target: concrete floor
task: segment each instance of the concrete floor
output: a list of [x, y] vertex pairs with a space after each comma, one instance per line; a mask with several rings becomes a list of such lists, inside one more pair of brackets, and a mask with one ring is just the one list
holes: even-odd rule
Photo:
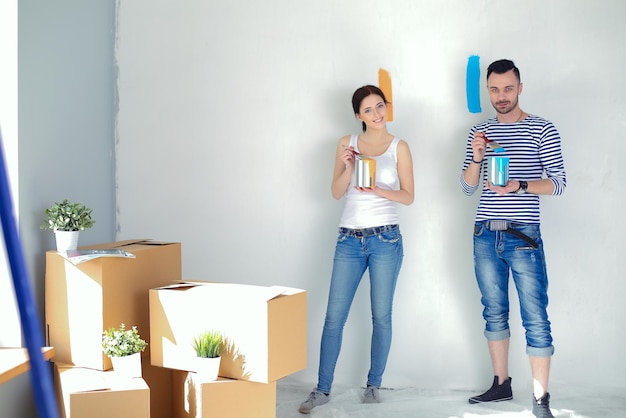
[[[424, 390], [410, 387], [380, 390], [382, 402], [378, 404], [362, 404], [360, 399], [363, 389], [355, 386], [335, 385], [330, 402], [313, 410], [308, 417], [315, 418], [358, 418], [393, 418], [397, 417], [420, 418], [533, 418], [531, 411], [531, 391], [514, 387], [514, 400], [489, 404], [469, 405], [466, 399], [478, 393], [467, 391], [446, 391]], [[610, 389], [597, 387], [571, 388], [564, 384], [556, 384], [551, 385], [551, 410], [556, 418], [626, 418], [626, 390], [616, 388]], [[279, 381], [277, 387], [277, 418], [302, 418], [307, 416], [298, 412], [298, 408], [315, 384], [307, 384], [292, 380], [288, 377]]]

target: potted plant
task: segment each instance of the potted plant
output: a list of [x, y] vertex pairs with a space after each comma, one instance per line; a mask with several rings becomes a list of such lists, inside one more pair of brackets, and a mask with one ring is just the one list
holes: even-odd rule
[[128, 330], [125, 328], [125, 324], [122, 323], [118, 329], [111, 328], [103, 332], [102, 341], [102, 348], [104, 353], [110, 357], [114, 370], [118, 376], [131, 377], [142, 377], [141, 362], [141, 352], [143, 352], [148, 344], [140, 336], [136, 326]]
[[221, 332], [214, 330], [210, 330], [198, 334], [194, 339], [192, 344], [197, 356], [196, 365], [196, 372], [202, 380], [209, 381], [217, 380], [221, 360], [222, 342], [222, 336]]
[[40, 227], [42, 230], [50, 229], [54, 231], [56, 237], [57, 251], [62, 251], [73, 250], [77, 248], [78, 238], [79, 232], [92, 227], [96, 221], [91, 218], [92, 210], [81, 203], [75, 202], [71, 202], [65, 198], [61, 203], [55, 202], [55, 204], [44, 210], [44, 221]]

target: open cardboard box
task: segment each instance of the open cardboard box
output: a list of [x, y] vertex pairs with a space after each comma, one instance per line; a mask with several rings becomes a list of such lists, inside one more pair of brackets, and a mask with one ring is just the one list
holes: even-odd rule
[[192, 345], [194, 337], [206, 330], [218, 330], [222, 332], [225, 342], [219, 376], [264, 383], [269, 383], [306, 368], [306, 311], [306, 292], [301, 289], [276, 286], [259, 286], [224, 283], [202, 282], [182, 282], [150, 290], [150, 348], [152, 365], [179, 370], [193, 371], [195, 355]]

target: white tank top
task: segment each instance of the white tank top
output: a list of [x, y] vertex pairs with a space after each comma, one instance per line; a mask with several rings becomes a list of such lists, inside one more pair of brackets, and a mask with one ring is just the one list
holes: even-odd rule
[[[358, 191], [353, 187], [356, 183], [356, 174], [354, 172], [346, 194], [346, 201], [339, 227], [356, 229], [395, 224], [400, 223], [395, 202], [372, 193]], [[381, 189], [394, 190], [399, 190], [399, 181], [397, 169], [397, 145], [401, 139], [394, 137], [391, 143], [385, 152], [378, 156], [368, 156], [376, 160], [376, 186]], [[358, 135], [351, 135], [350, 144], [358, 153]]]

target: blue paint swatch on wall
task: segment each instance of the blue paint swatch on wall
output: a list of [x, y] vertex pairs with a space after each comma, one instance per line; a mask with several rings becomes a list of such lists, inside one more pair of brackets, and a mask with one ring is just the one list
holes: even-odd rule
[[469, 112], [474, 113], [481, 113], [479, 82], [480, 84], [480, 71], [479, 56], [474, 55], [469, 57], [467, 67], [466, 78], [466, 82], [467, 104]]

